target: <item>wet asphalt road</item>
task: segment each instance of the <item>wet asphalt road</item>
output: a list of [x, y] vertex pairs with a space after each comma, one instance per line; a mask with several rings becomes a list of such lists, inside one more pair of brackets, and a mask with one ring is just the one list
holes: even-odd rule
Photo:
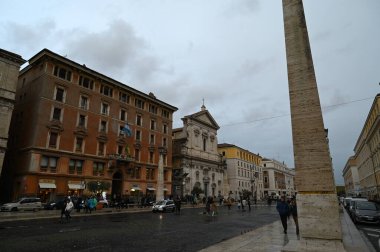
[[224, 207], [219, 207], [219, 214], [215, 216], [204, 215], [201, 208], [182, 209], [181, 214], [144, 212], [136, 213], [125, 213], [105, 215], [84, 215], [73, 217], [70, 223], [60, 224], [58, 218], [6, 222], [0, 223], [0, 251], [37, 251], [41, 252], [46, 251], [152, 251], [162, 252], [167, 251], [173, 252], [178, 251], [196, 251], [222, 241], [252, 230], [256, 228], [280, 220], [274, 206], [262, 206], [252, 207], [252, 211], [243, 212], [235, 207], [229, 211]]

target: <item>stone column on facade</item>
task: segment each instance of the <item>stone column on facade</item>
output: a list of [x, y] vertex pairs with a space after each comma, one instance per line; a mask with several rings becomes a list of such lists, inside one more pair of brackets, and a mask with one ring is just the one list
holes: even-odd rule
[[156, 201], [163, 200], [164, 198], [164, 168], [163, 155], [166, 154], [166, 150], [164, 147], [160, 147], [162, 148], [159, 148], [159, 156], [158, 169], [157, 182]]
[[328, 251], [344, 251], [342, 240], [342, 235], [338, 204], [333, 174], [331, 157], [329, 151], [327, 137], [324, 126], [312, 58], [302, 0], [283, 0], [283, 8], [285, 35], [290, 101], [293, 143], [296, 177], [298, 215], [301, 239], [284, 247], [285, 251]]
[[0, 49], [0, 115], [0, 175], [1, 175], [5, 154], [7, 147], [9, 127], [14, 107], [15, 100], [15, 96], [19, 73], [20, 66], [26, 62], [22, 57], [16, 54]]

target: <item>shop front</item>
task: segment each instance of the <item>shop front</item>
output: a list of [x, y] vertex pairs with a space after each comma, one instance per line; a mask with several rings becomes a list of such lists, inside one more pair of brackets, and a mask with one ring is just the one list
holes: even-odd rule
[[53, 179], [39, 179], [38, 183], [39, 187], [38, 197], [40, 198], [42, 203], [46, 203], [55, 199], [56, 189], [56, 181]]
[[85, 182], [83, 181], [68, 181], [68, 188], [67, 195], [74, 196], [82, 196], [83, 192], [83, 191], [85, 188]]

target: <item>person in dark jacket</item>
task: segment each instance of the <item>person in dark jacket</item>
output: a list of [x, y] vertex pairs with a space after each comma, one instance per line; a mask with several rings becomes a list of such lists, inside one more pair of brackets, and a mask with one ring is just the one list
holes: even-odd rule
[[299, 232], [298, 219], [297, 206], [295, 197], [293, 197], [290, 202], [289, 206], [290, 210], [290, 213], [292, 216], [296, 226], [296, 233], [298, 236]]
[[287, 232], [287, 219], [289, 215], [289, 206], [285, 200], [285, 196], [282, 196], [280, 201], [278, 201], [276, 208], [279, 213], [281, 220], [285, 235]]

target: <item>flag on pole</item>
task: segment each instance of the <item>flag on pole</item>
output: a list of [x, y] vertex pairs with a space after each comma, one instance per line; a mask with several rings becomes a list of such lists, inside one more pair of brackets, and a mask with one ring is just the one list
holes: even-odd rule
[[132, 131], [128, 124], [125, 124], [124, 128], [122, 130], [125, 135], [129, 137], [132, 136]]

